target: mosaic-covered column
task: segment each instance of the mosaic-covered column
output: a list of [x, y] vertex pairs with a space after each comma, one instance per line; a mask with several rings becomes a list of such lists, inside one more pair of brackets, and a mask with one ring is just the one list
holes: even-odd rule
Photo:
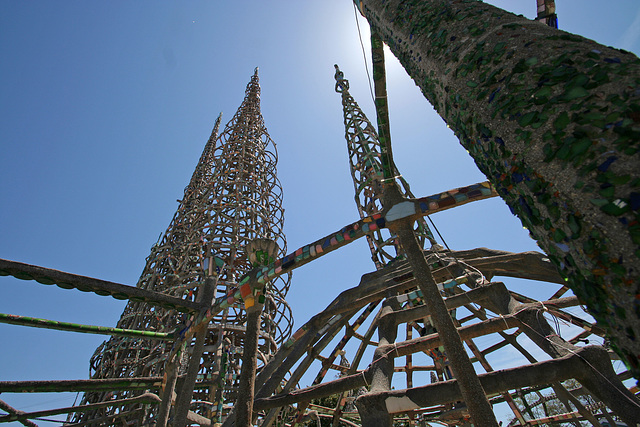
[[436, 0], [364, 0], [357, 3], [372, 27], [384, 40], [429, 101], [457, 135], [480, 169], [496, 187], [502, 197], [564, 276], [575, 293], [587, 306], [590, 312], [607, 331], [612, 345], [639, 378], [640, 328], [639, 272], [640, 268], [640, 164], [638, 150], [640, 138], [640, 62], [636, 56], [510, 13], [482, 2], [447, 2]]

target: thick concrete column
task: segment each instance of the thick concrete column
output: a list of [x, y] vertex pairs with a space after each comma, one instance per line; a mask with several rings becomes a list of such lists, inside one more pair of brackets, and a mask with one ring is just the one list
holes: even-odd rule
[[482, 2], [438, 0], [362, 0], [357, 3], [373, 29], [390, 48], [433, 106], [455, 133], [481, 170], [558, 268], [574, 292], [587, 306], [600, 325], [606, 328], [612, 345], [640, 379], [640, 301], [636, 297], [640, 290], [640, 61], [636, 56], [510, 13]]
[[393, 418], [389, 413], [384, 402], [380, 402], [376, 395], [377, 393], [391, 390], [391, 384], [394, 371], [394, 353], [386, 351], [389, 345], [395, 343], [397, 336], [397, 324], [392, 316], [384, 316], [401, 308], [395, 299], [387, 299], [384, 304], [378, 317], [379, 321], [378, 328], [378, 346], [374, 352], [370, 375], [371, 380], [369, 393], [361, 396], [355, 402], [364, 427], [391, 427], [393, 424]]

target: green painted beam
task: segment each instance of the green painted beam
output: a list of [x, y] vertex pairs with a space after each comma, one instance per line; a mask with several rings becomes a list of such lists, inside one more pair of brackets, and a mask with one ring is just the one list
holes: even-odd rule
[[380, 144], [384, 182], [387, 183], [394, 180], [393, 167], [393, 159], [389, 123], [388, 98], [387, 98], [386, 75], [384, 54], [382, 39], [372, 30], [371, 37], [372, 57], [375, 94], [375, 101], [378, 129], [378, 136]]
[[0, 313], [0, 323], [59, 330], [64, 331], [95, 334], [130, 337], [166, 340], [175, 340], [174, 333], [165, 333], [137, 330], [125, 329], [109, 327], [79, 324], [15, 315]]

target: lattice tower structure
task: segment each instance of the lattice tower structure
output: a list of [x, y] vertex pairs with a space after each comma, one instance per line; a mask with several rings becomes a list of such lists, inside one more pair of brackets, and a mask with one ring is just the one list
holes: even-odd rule
[[[344, 78], [344, 73], [335, 65], [336, 70], [335, 77], [336, 81], [335, 90], [341, 94], [349, 163], [355, 190], [355, 200], [360, 217], [363, 218], [382, 211], [382, 195], [383, 175], [382, 152], [377, 131], [349, 92], [349, 81]], [[386, 230], [376, 230], [368, 235], [367, 239], [372, 255], [372, 259], [378, 270], [399, 255], [396, 238]], [[432, 233], [425, 219], [422, 218], [416, 222], [416, 234], [422, 247], [436, 243]], [[394, 183], [398, 186], [405, 197], [414, 198], [408, 183], [399, 172], [391, 159], [391, 167]]]
[[[247, 87], [243, 103], [218, 137], [219, 116], [172, 221], [159, 242], [153, 246], [137, 286], [195, 301], [199, 288], [204, 282], [207, 259], [213, 259], [217, 278], [217, 296], [225, 294], [236, 285], [237, 279], [252, 268], [245, 250], [246, 244], [255, 239], [270, 239], [278, 244], [277, 258], [286, 255], [286, 242], [283, 232], [282, 188], [276, 176], [277, 153], [274, 141], [269, 137], [260, 108], [260, 89], [257, 67]], [[206, 416], [220, 418], [227, 403], [234, 402], [241, 364], [246, 312], [243, 306], [235, 304], [209, 322], [204, 354], [200, 362], [198, 381], [194, 395], [192, 409]], [[113, 337], [97, 348], [90, 361], [91, 378], [120, 378], [162, 376], [167, 358], [173, 343], [140, 339]], [[292, 325], [291, 309], [284, 299], [291, 283], [289, 274], [272, 281], [265, 296], [259, 345], [259, 363], [266, 363], [281, 343], [290, 336]], [[119, 328], [171, 332], [178, 331], [187, 319], [178, 312], [152, 307], [144, 303], [131, 301], [126, 307], [118, 323]], [[85, 393], [80, 405], [135, 396], [140, 392]], [[122, 408], [118, 413], [132, 412], [125, 420], [151, 421], [155, 415], [154, 407], [140, 405]], [[116, 413], [111, 407], [73, 415], [74, 422], [103, 418]]]

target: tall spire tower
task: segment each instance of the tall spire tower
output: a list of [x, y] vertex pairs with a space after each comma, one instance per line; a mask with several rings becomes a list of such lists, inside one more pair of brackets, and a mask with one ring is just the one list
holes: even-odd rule
[[[381, 144], [376, 130], [349, 92], [349, 82], [344, 77], [344, 73], [335, 65], [336, 70], [335, 77], [336, 81], [335, 90], [341, 94], [345, 129], [350, 169], [355, 189], [355, 200], [361, 219], [382, 211], [383, 166]], [[395, 237], [384, 230], [378, 230], [366, 236], [372, 253], [372, 259], [379, 270], [399, 254]], [[416, 234], [423, 248], [427, 243], [436, 244], [432, 234], [425, 220], [421, 218], [417, 223]], [[395, 183], [401, 189], [405, 197], [414, 198], [408, 185], [391, 159], [390, 169]]]
[[[271, 241], [271, 253], [257, 252], [267, 257], [280, 257], [286, 254], [286, 242], [283, 232], [283, 215], [281, 186], [276, 176], [277, 151], [268, 133], [260, 109], [260, 89], [257, 67], [247, 87], [243, 103], [218, 137], [219, 117], [171, 222], [161, 239], [151, 250], [137, 287], [195, 301], [208, 274], [216, 276], [216, 296], [223, 295], [236, 285], [237, 279], [253, 267], [246, 245], [255, 241]], [[190, 409], [207, 417], [221, 419], [226, 402], [234, 400], [237, 389], [245, 331], [246, 311], [241, 303], [228, 308], [209, 323]], [[99, 346], [90, 360], [92, 378], [121, 378], [162, 376], [173, 342], [113, 337]], [[285, 300], [290, 282], [290, 274], [273, 281], [265, 297], [259, 344], [260, 363], [266, 363], [281, 343], [290, 336], [292, 324], [291, 311]], [[119, 328], [178, 333], [187, 319], [174, 311], [160, 309], [136, 302], [129, 302], [118, 323]], [[132, 406], [118, 410], [108, 407], [74, 414], [74, 422], [104, 418], [107, 423], [134, 419], [152, 421], [157, 414], [150, 406]], [[141, 392], [126, 391], [117, 393], [93, 392], [84, 394], [82, 404], [133, 397]]]

